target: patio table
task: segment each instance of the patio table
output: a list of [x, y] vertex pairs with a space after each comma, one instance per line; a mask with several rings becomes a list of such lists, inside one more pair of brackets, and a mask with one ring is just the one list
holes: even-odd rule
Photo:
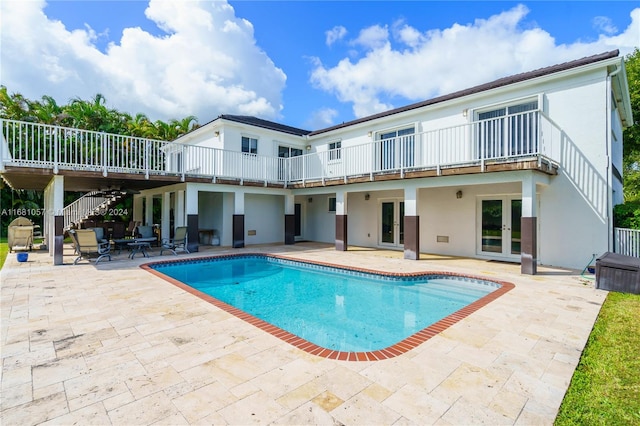
[[116, 239], [112, 240], [113, 246], [114, 246], [114, 250], [117, 250], [117, 254], [121, 253], [122, 249], [127, 248], [127, 245], [132, 242], [135, 242], [135, 240], [131, 238], [127, 238], [123, 239]]
[[149, 257], [148, 253], [145, 251], [150, 248], [150, 242], [146, 241], [137, 241], [135, 242], [131, 242], [127, 244], [131, 249], [131, 254], [130, 252], [129, 258], [132, 259], [134, 258], [136, 253], [140, 253], [145, 257]]

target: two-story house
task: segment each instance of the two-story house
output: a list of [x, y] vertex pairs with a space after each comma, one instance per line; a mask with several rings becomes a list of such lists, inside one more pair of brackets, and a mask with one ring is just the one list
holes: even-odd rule
[[[403, 250], [406, 259], [417, 259], [425, 253], [520, 262], [522, 273], [535, 274], [538, 263], [580, 269], [596, 254], [602, 254], [612, 247], [612, 207], [622, 201], [622, 131], [633, 123], [623, 57], [613, 51], [504, 78], [464, 90], [312, 132], [252, 117], [225, 114], [173, 142], [139, 149], [145, 163], [134, 166], [111, 163], [96, 166], [103, 178], [141, 189], [134, 197], [134, 219], [151, 224], [153, 203], [162, 203], [162, 234], [168, 237], [170, 226], [188, 225], [190, 246], [196, 250], [201, 230], [213, 230], [222, 245], [240, 247], [266, 243], [292, 244], [300, 240], [333, 243], [338, 251], [354, 246]], [[4, 149], [4, 174], [8, 177], [18, 169], [11, 142]], [[76, 179], [59, 163], [54, 178]]]

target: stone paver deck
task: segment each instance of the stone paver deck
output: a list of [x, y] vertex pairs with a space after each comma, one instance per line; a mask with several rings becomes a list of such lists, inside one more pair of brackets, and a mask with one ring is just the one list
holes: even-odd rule
[[203, 256], [221, 253], [258, 252], [277, 253], [297, 258], [392, 272], [449, 271], [514, 282], [515, 288], [419, 346], [399, 356], [376, 362], [350, 362], [317, 357], [298, 349], [138, 267], [141, 263], [172, 258], [152, 249], [150, 258], [127, 259], [126, 252], [96, 266], [85, 261], [73, 267], [71, 250], [65, 255], [65, 266], [52, 266], [49, 254], [32, 252], [27, 263], [18, 263], [11, 253], [1, 272], [1, 369], [0, 420], [3, 425], [62, 424], [344, 424], [349, 425], [368, 424], [552, 424], [606, 293], [572, 271], [541, 267], [537, 276], [520, 276], [519, 265], [429, 255], [418, 261], [402, 260], [402, 253], [352, 248], [345, 254], [323, 244], [304, 243], [293, 246], [264, 246], [247, 249], [208, 249], [192, 256]]

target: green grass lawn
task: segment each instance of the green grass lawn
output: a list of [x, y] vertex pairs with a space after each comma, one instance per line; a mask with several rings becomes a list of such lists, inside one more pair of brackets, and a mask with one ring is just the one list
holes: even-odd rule
[[8, 253], [8, 247], [7, 238], [5, 237], [0, 237], [0, 270], [4, 264], [6, 258]]
[[635, 295], [610, 292], [600, 312], [558, 414], [554, 425], [640, 425], [640, 295]]
[[[554, 425], [640, 425], [640, 295], [634, 295], [610, 292], [607, 297], [598, 317], [559, 411]], [[8, 252], [7, 240], [3, 237], [0, 241], [0, 269], [4, 263]]]

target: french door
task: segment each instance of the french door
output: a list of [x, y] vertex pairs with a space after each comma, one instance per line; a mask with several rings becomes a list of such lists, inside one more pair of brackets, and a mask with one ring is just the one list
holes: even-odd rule
[[389, 199], [380, 201], [379, 234], [379, 245], [393, 247], [402, 247], [404, 244], [404, 220], [405, 208], [404, 201], [397, 199]]
[[505, 196], [503, 197], [482, 198], [478, 200], [478, 243], [477, 250], [479, 254], [486, 255], [497, 258], [502, 258], [512, 260], [519, 260], [521, 251], [521, 229], [522, 201], [518, 198]]

